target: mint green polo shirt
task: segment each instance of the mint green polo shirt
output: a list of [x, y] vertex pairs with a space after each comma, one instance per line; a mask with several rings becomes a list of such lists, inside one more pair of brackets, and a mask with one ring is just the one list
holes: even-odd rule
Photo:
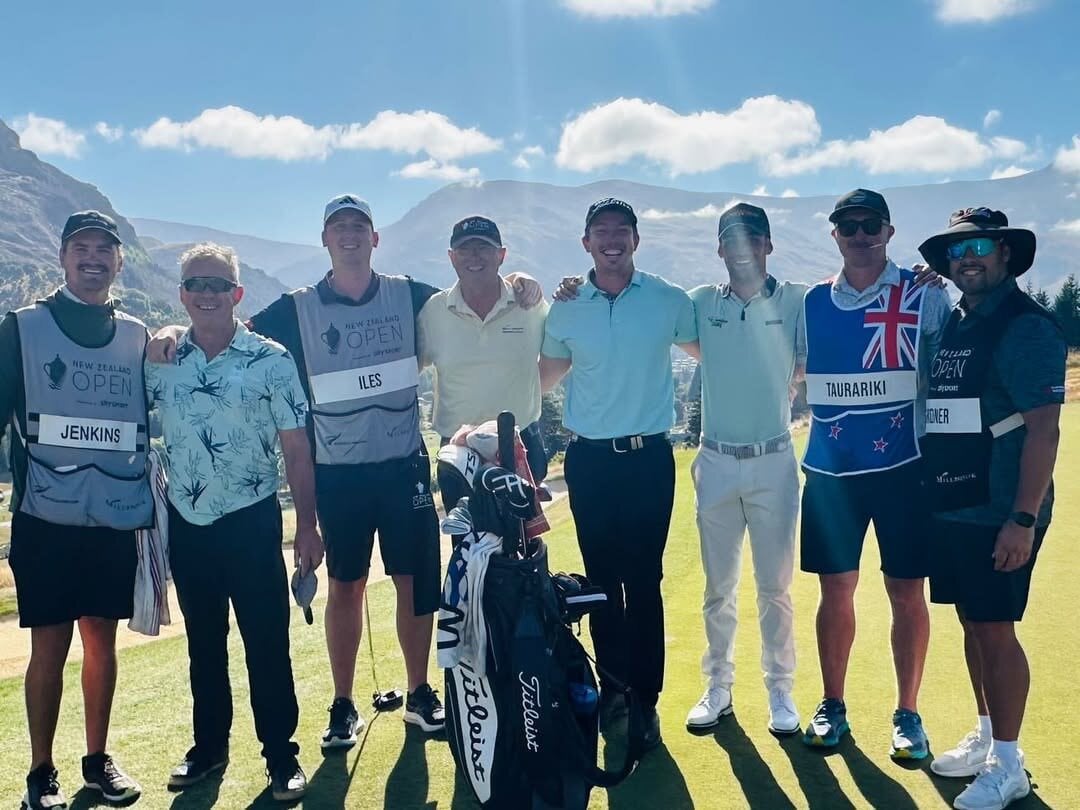
[[780, 282], [769, 275], [762, 290], [745, 303], [726, 285], [705, 285], [692, 289], [689, 294], [694, 303], [701, 357], [702, 397], [702, 436], [713, 441], [734, 444], [746, 444], [762, 442], [787, 432], [791, 418], [789, 387], [795, 365], [805, 363], [805, 332], [803, 326], [803, 301], [809, 285], [800, 283]]
[[574, 300], [552, 303], [546, 323], [542, 354], [552, 358], [570, 359], [572, 364], [567, 377], [563, 424], [568, 430], [583, 437], [598, 439], [666, 432], [674, 423], [674, 387], [671, 366], [671, 345], [692, 342], [697, 336], [693, 306], [685, 291], [656, 275], [635, 270], [627, 287], [612, 301], [592, 283], [592, 272]]

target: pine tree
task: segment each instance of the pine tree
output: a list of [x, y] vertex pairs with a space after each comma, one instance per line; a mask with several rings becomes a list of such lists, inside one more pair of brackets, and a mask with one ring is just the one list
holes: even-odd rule
[[1074, 274], [1070, 274], [1062, 286], [1054, 300], [1052, 309], [1062, 328], [1068, 345], [1073, 346], [1080, 346], [1080, 286]]

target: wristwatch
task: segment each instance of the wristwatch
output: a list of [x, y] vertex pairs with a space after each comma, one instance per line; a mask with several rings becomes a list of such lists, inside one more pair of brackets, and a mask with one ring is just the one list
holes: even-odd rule
[[1015, 511], [1010, 514], [1009, 518], [1011, 521], [1024, 528], [1033, 528], [1036, 522], [1036, 516], [1028, 512], [1019, 511]]

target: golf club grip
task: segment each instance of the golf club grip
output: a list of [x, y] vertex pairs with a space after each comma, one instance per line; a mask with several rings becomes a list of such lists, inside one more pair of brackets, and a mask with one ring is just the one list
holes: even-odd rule
[[497, 418], [497, 427], [499, 462], [500, 466], [513, 472], [515, 471], [515, 455], [514, 451], [516, 422], [514, 414], [508, 411], [502, 411]]

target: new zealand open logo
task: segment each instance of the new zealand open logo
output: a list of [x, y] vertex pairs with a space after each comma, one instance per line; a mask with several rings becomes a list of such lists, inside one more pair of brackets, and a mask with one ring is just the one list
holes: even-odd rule
[[43, 365], [43, 368], [49, 380], [50, 389], [56, 390], [60, 389], [66, 376], [67, 370], [67, 366], [57, 354], [53, 360]]
[[340, 331], [331, 323], [328, 329], [321, 334], [321, 339], [327, 346], [331, 355], [337, 355], [340, 343], [341, 335]]

